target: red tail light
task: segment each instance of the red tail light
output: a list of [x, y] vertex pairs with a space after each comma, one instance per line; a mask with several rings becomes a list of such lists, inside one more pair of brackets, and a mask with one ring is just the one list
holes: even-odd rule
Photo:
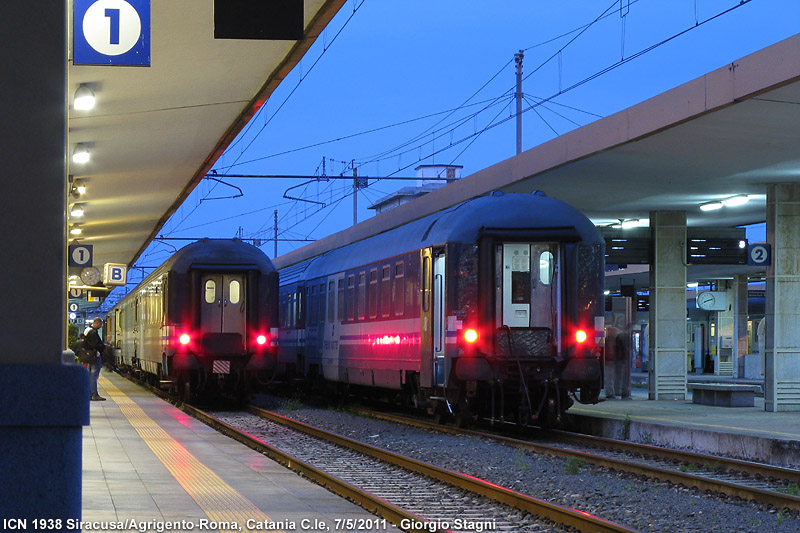
[[578, 344], [580, 344], [586, 342], [588, 338], [588, 334], [583, 330], [577, 330], [575, 334], [575, 339]]
[[191, 341], [191, 337], [188, 333], [184, 333], [179, 336], [179, 341], [181, 345], [188, 345]]
[[266, 344], [268, 339], [267, 339], [266, 335], [265, 335], [262, 334], [257, 336], [256, 341], [258, 345], [262, 345]]
[[479, 338], [479, 334], [477, 330], [471, 328], [464, 331], [463, 337], [466, 342], [471, 344], [476, 342]]

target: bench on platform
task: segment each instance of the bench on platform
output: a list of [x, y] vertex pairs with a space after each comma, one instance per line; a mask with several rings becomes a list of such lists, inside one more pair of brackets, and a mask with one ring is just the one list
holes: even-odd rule
[[761, 392], [761, 387], [757, 385], [731, 384], [710, 383], [690, 383], [686, 386], [692, 391], [692, 402], [696, 404], [729, 407], [754, 407], [754, 396], [756, 392]]

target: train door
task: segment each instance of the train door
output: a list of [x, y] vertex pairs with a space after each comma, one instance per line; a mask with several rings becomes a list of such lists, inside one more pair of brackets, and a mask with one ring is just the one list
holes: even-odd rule
[[201, 301], [201, 329], [203, 334], [216, 333], [239, 333], [243, 341], [245, 337], [246, 312], [245, 283], [245, 276], [241, 274], [228, 274], [204, 273], [201, 277], [202, 296]]
[[[498, 270], [503, 274], [498, 278], [497, 297], [497, 328], [504, 329], [522, 328], [540, 332], [556, 343], [556, 348], [560, 350], [561, 337], [555, 333], [561, 329], [560, 290], [558, 262], [559, 252], [557, 243], [503, 243], [498, 246], [497, 261]], [[531, 344], [527, 348], [520, 343], [520, 338], [515, 342], [507, 336], [498, 336], [499, 348], [502, 352], [523, 350], [529, 353]]]
[[531, 301], [531, 269], [530, 244], [506, 243], [502, 248], [503, 280], [502, 317], [502, 324], [511, 327], [530, 327]]
[[445, 301], [445, 257], [444, 250], [435, 250], [431, 248], [421, 250], [420, 289], [420, 330], [421, 334], [420, 369], [420, 384], [424, 387], [429, 387], [443, 385], [445, 376], [445, 342], [446, 338]]
[[432, 296], [433, 300], [432, 304], [433, 310], [433, 357], [435, 384], [439, 386], [444, 385], [445, 375], [446, 322], [445, 295], [445, 255], [443, 250], [434, 253], [433, 260], [433, 291]]

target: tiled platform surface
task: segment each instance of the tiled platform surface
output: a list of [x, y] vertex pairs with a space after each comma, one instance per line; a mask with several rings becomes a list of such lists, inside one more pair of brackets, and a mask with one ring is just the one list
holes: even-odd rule
[[692, 404], [691, 392], [685, 400], [648, 400], [647, 389], [633, 388], [630, 400], [611, 399], [594, 405], [573, 405], [567, 412], [574, 428], [590, 434], [648, 443], [680, 446], [704, 453], [718, 453], [734, 457], [784, 466], [800, 467], [800, 412], [765, 412], [763, 397], [756, 397], [754, 407], [724, 407]]
[[[345, 527], [336, 528], [335, 519], [360, 518], [369, 520], [377, 518], [351, 503], [304, 479], [264, 456], [226, 437], [125, 379], [104, 370], [100, 381], [101, 394], [109, 400], [102, 402], [91, 402], [91, 425], [84, 428], [83, 447], [83, 483], [82, 522], [124, 521], [153, 522], [153, 530], [167, 522], [189, 521], [197, 531], [204, 524], [235, 522], [246, 532], [247, 518], [263, 521], [283, 522], [287, 526], [274, 529], [286, 531], [350, 531]], [[389, 524], [386, 528], [377, 527], [366, 531], [400, 531]]]

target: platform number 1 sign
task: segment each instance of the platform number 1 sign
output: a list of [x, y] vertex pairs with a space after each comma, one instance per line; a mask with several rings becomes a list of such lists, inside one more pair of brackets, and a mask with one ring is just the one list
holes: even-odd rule
[[68, 263], [70, 267], [85, 267], [92, 266], [93, 262], [93, 245], [70, 245], [68, 251], [69, 256], [68, 259]]
[[74, 64], [107, 65], [125, 65], [150, 66], [150, 0], [74, 0], [74, 21], [73, 25], [74, 47]]

